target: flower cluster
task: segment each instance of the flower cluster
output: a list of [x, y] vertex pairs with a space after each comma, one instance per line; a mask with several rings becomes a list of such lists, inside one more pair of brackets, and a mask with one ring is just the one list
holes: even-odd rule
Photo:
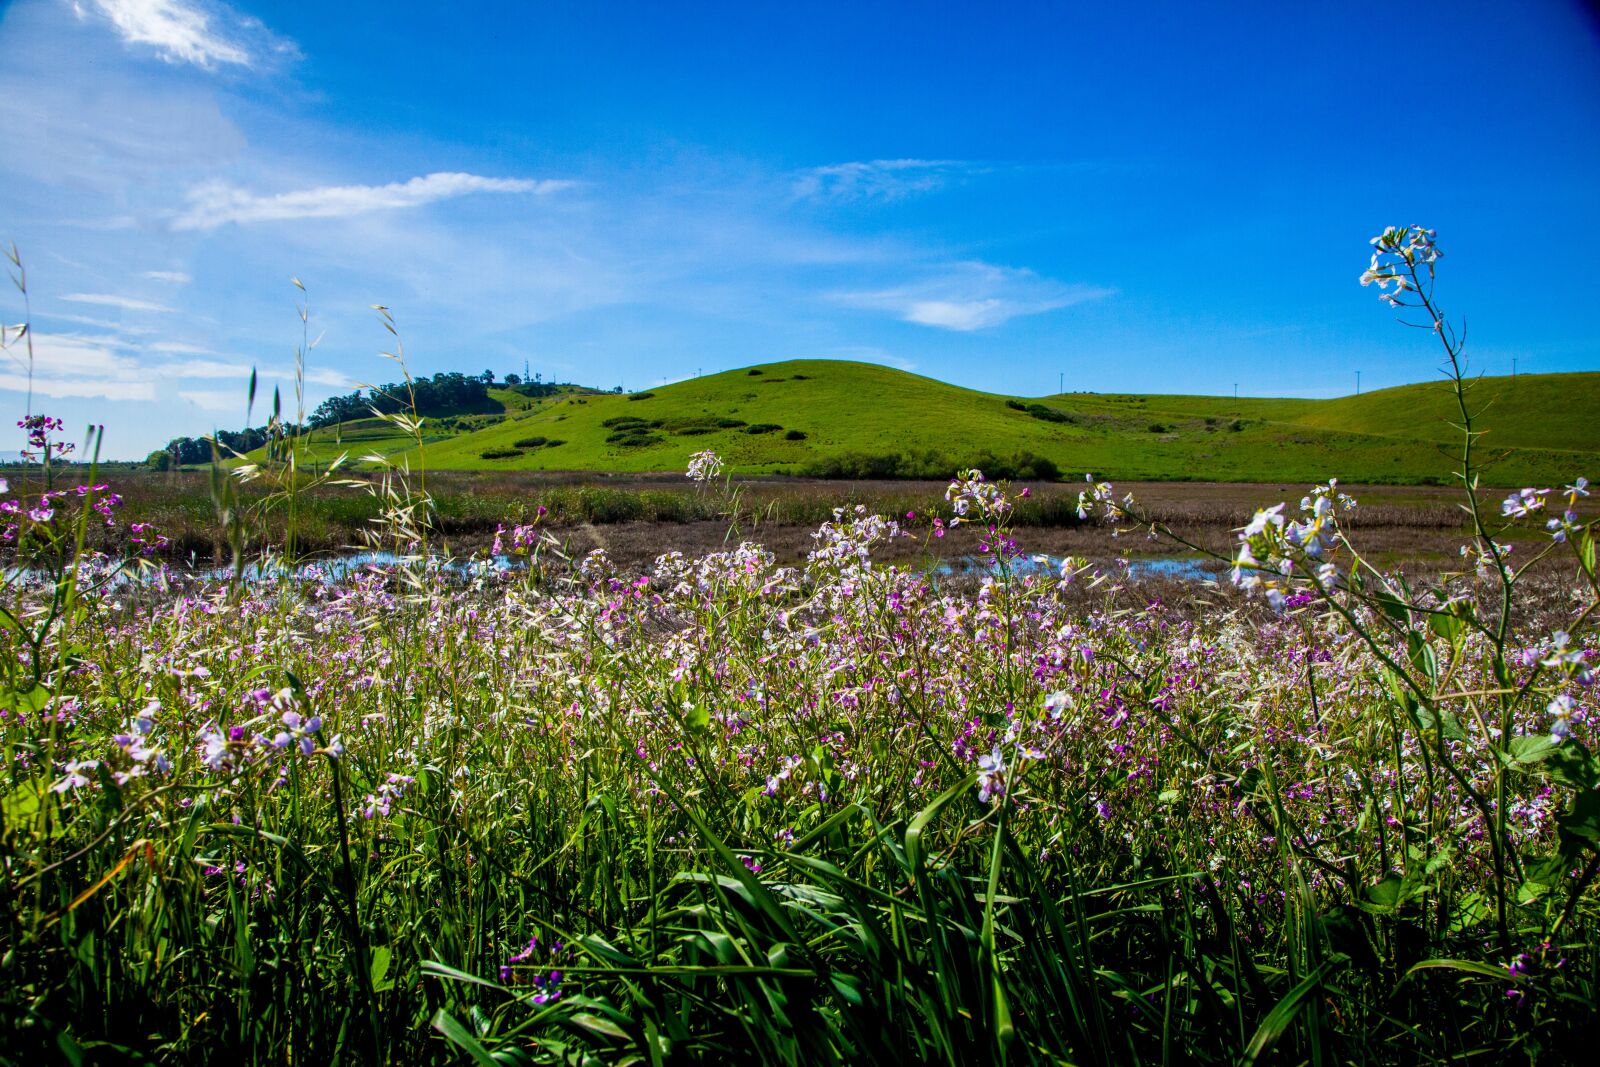
[[[33, 503], [18, 496], [0, 500], [0, 543], [20, 544], [30, 530], [48, 540], [71, 528], [73, 515], [82, 515], [81, 508], [87, 507], [100, 525], [108, 529], [117, 528], [117, 510], [124, 505], [124, 498], [103, 482], [42, 491]], [[169, 547], [168, 539], [149, 523], [131, 523], [128, 527], [128, 543], [138, 555], [150, 555]], [[10, 494], [10, 483], [0, 477], [0, 497]]]
[[1369, 268], [1361, 276], [1360, 281], [1363, 286], [1376, 284], [1380, 290], [1380, 299], [1396, 307], [1410, 306], [1403, 297], [1407, 292], [1418, 293], [1419, 270], [1425, 271], [1431, 282], [1435, 264], [1442, 254], [1436, 244], [1436, 231], [1417, 226], [1407, 228], [1389, 227], [1368, 242], [1374, 247]]
[[1546, 489], [1524, 488], [1510, 495], [1502, 502], [1501, 511], [1502, 516], [1514, 520], [1528, 518], [1545, 509], [1546, 499], [1552, 490]]
[[363, 817], [370, 820], [379, 817], [389, 817], [395, 801], [403, 798], [409, 788], [415, 781], [414, 776], [390, 772], [375, 794], [368, 794], [365, 798], [362, 810]]
[[1283, 610], [1293, 579], [1312, 584], [1324, 592], [1340, 587], [1343, 578], [1335, 557], [1340, 546], [1337, 513], [1355, 508], [1356, 500], [1338, 489], [1337, 480], [1313, 487], [1300, 502], [1300, 519], [1286, 519], [1284, 503], [1257, 511], [1250, 523], [1240, 531], [1232, 576], [1233, 583], [1244, 590], [1262, 590], [1273, 610]]
[[71, 454], [76, 448], [73, 444], [65, 442], [52, 442], [51, 434], [64, 431], [64, 424], [61, 419], [43, 415], [30, 415], [18, 420], [17, 426], [25, 431], [29, 448], [23, 451], [23, 457], [27, 460], [58, 458]]
[[864, 505], [856, 505], [851, 511], [841, 507], [834, 509], [832, 521], [824, 524], [811, 535], [818, 546], [808, 554], [808, 559], [815, 563], [827, 561], [842, 565], [869, 565], [872, 550], [878, 543], [904, 535], [898, 522], [876, 514], [870, 514]]
[[[1583, 528], [1577, 509], [1579, 498], [1590, 496], [1588, 479], [1579, 476], [1573, 483], [1562, 487], [1564, 503], [1561, 514], [1550, 517], [1544, 525], [1556, 543], [1566, 543], [1570, 536]], [[1525, 487], [1505, 497], [1499, 510], [1502, 517], [1512, 522], [1534, 518], [1548, 510], [1555, 492], [1548, 488]], [[1502, 552], [1510, 547], [1504, 545]]]
[[301, 702], [294, 692], [286, 687], [277, 691], [261, 688], [250, 692], [248, 702], [265, 713], [257, 722], [276, 716], [280, 727], [269, 736], [261, 732], [252, 732], [246, 726], [234, 725], [225, 730], [212, 721], [198, 730], [197, 747], [203, 764], [214, 773], [231, 774], [249, 765], [257, 759], [281, 753], [309, 757], [320, 753], [335, 758], [342, 756], [345, 749], [342, 737], [337, 734], [319, 747], [323, 725], [320, 715], [305, 716], [300, 710]]
[[980, 469], [970, 469], [958, 473], [947, 488], [946, 500], [950, 502], [955, 516], [951, 522], [951, 526], [976, 519], [992, 523], [1003, 523], [1013, 510], [1013, 505], [1002, 487], [986, 480]]
[[520, 951], [510, 956], [499, 970], [500, 980], [505, 983], [525, 982], [536, 990], [529, 999], [534, 1004], [541, 1005], [554, 1001], [562, 995], [563, 971], [554, 967], [566, 953], [562, 942], [555, 942], [543, 949], [536, 933]]
[[547, 509], [541, 504], [536, 510], [534, 523], [515, 524], [508, 528], [504, 523], [497, 525], [490, 553], [494, 556], [510, 554], [524, 555], [529, 553], [538, 546], [545, 536], [538, 528], [539, 523], [547, 513]]
[[714, 451], [706, 450], [691, 455], [685, 477], [700, 483], [707, 483], [716, 479], [723, 470], [723, 461]]
[[171, 770], [170, 760], [152, 741], [156, 726], [155, 715], [161, 708], [160, 700], [152, 699], [141, 709], [124, 731], [113, 736], [112, 740], [126, 755], [130, 763], [128, 770], [113, 773], [119, 785], [126, 784], [130, 779], [142, 776], [148, 771], [164, 774]]
[[1116, 498], [1115, 489], [1110, 482], [1096, 482], [1092, 474], [1085, 474], [1085, 480], [1090, 488], [1080, 492], [1077, 505], [1077, 515], [1080, 520], [1088, 521], [1092, 516], [1108, 523], [1117, 523], [1128, 519], [1135, 500], [1131, 493], [1125, 494], [1120, 503]]

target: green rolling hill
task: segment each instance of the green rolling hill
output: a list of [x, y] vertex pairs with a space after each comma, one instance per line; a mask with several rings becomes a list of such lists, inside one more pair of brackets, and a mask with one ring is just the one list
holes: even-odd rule
[[[899, 474], [944, 471], [986, 457], [1040, 456], [1074, 479], [1088, 472], [1127, 480], [1311, 481], [1333, 476], [1352, 482], [1411, 484], [1447, 481], [1456, 465], [1455, 401], [1447, 383], [1436, 381], [1329, 400], [1070, 393], [1041, 398], [1014, 398], [974, 391], [883, 366], [800, 359], [720, 373], [631, 395], [576, 393], [534, 401], [496, 389], [503, 413], [471, 415], [433, 425], [427, 434], [426, 461], [430, 469], [664, 471], [682, 469], [691, 453], [714, 448], [740, 474], [862, 474], [884, 469], [881, 456], [904, 455]], [[1552, 483], [1600, 470], [1600, 372], [1480, 380], [1473, 386], [1472, 405], [1482, 409], [1484, 476], [1488, 484]], [[339, 451], [405, 456], [412, 446], [375, 419], [317, 432], [307, 458], [325, 461]]]

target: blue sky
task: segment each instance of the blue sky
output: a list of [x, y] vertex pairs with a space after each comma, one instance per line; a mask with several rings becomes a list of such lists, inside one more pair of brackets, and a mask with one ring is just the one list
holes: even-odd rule
[[[765, 4], [224, 4], [190, 0], [21, 0], [0, 10], [0, 233], [25, 255], [36, 335], [35, 408], [105, 425], [112, 455], [140, 455], [174, 435], [242, 425], [249, 368], [283, 381], [301, 333], [291, 275], [305, 280], [311, 303], [310, 401], [395, 375], [372, 303], [393, 307], [414, 371], [495, 369], [632, 389], [750, 363], [796, 357], [868, 359], [986, 390], [1033, 395], [1075, 389], [1330, 396], [1434, 376], [1434, 353], [1357, 283], [1369, 237], [1387, 224], [1423, 223], [1440, 230], [1445, 308], [1467, 319], [1471, 366], [1487, 373], [1600, 369], [1591, 265], [1600, 225], [1600, 28], [1577, 2], [1433, 3], [1292, 13], [1283, 5], [1117, 5]], [[21, 415], [25, 380], [14, 360], [0, 368], [0, 399]], [[22, 301], [6, 292], [0, 318], [19, 321]]]

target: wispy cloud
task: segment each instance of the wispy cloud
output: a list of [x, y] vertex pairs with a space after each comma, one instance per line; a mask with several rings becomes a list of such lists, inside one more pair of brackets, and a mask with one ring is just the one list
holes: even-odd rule
[[46, 318], [53, 322], [69, 322], [104, 329], [117, 331], [122, 334], [147, 334], [155, 332], [152, 327], [130, 325], [93, 317], [53, 311], [42, 311], [38, 313], [38, 318]]
[[[35, 361], [31, 385], [34, 395], [56, 398], [89, 398], [129, 401], [148, 401], [157, 398], [153, 377], [135, 359], [121, 355], [95, 340], [60, 335], [40, 334], [34, 338]], [[11, 359], [0, 365], [0, 389], [22, 392], [29, 389], [29, 378], [25, 367]]]
[[974, 164], [948, 160], [896, 159], [889, 160], [855, 161], [812, 168], [801, 172], [794, 180], [793, 191], [796, 198], [826, 200], [891, 200], [938, 189], [960, 175], [973, 172]]
[[[126, 44], [152, 48], [158, 57], [170, 63], [185, 63], [209, 70], [223, 66], [254, 67], [266, 59], [299, 55], [296, 45], [272, 32], [260, 21], [215, 2], [198, 3], [191, 0], [94, 0], [94, 6]], [[85, 13], [80, 5], [73, 4], [82, 17]]]
[[[159, 401], [177, 396], [211, 412], [235, 411], [243, 415], [246, 395], [245, 383], [256, 368], [263, 383], [292, 381], [292, 366], [259, 366], [219, 359], [192, 359], [151, 363], [138, 357], [137, 348], [113, 336], [39, 333], [34, 338], [35, 357], [31, 388], [36, 396], [63, 399], [73, 398], [118, 401]], [[0, 390], [23, 392], [30, 388], [27, 364], [13, 349], [0, 362]], [[312, 368], [305, 375], [308, 384], [339, 389], [353, 388], [353, 380], [337, 370]], [[205, 383], [225, 381], [236, 383], [227, 389], [204, 388]]]
[[173, 308], [158, 303], [111, 294], [80, 293], [65, 294], [59, 299], [70, 302], [111, 307], [132, 311], [143, 311], [167, 313], [172, 312]]
[[150, 351], [182, 355], [217, 355], [216, 350], [185, 342], [161, 341], [142, 346]]
[[834, 299], [849, 306], [889, 312], [904, 321], [954, 331], [966, 332], [996, 326], [1016, 317], [1037, 314], [1113, 295], [1114, 290], [1095, 286], [1063, 283], [1042, 277], [1031, 271], [977, 262], [953, 263], [920, 282], [891, 288], [835, 293]]
[[297, 219], [343, 217], [381, 210], [413, 207], [477, 193], [507, 193], [544, 195], [574, 186], [571, 181], [497, 178], [454, 172], [441, 172], [383, 185], [328, 186], [263, 196], [222, 182], [211, 182], [190, 190], [188, 208], [176, 217], [172, 225], [177, 230], [210, 229], [230, 222], [247, 223]]
[[172, 271], [152, 270], [143, 272], [142, 277], [153, 280], [167, 282], [179, 285], [187, 284], [192, 281], [192, 277], [187, 273], [182, 271]]
[[836, 346], [819, 357], [881, 364], [892, 366], [907, 372], [915, 371], [918, 365], [913, 361], [875, 346], [857, 345]]
[[[255, 366], [218, 360], [195, 359], [158, 365], [151, 370], [162, 377], [185, 379], [235, 379], [246, 382], [254, 369], [262, 380], [292, 380], [295, 371], [289, 367]], [[339, 387], [353, 387], [353, 380], [339, 371], [312, 368], [305, 371], [305, 379], [308, 383]]]
[[216, 413], [238, 413], [244, 411], [245, 401], [244, 394], [237, 390], [189, 390], [178, 390], [178, 396], [207, 412]]

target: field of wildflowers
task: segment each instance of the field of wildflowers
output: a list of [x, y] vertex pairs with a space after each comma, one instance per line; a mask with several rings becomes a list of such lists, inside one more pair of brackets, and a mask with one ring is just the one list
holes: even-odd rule
[[[1332, 482], [1259, 512], [1239, 533], [1229, 586], [1175, 604], [1081, 561], [1032, 568], [1014, 516], [1030, 492], [963, 471], [950, 485], [940, 527], [976, 525], [989, 566], [978, 582], [955, 583], [877, 558], [906, 530], [865, 508], [842, 508], [819, 527], [803, 565], [786, 567], [753, 541], [627, 569], [600, 552], [567, 559], [533, 510], [495, 536], [503, 556], [449, 569], [430, 553], [426, 487], [404, 468], [372, 484], [397, 561], [331, 582], [292, 572], [258, 581], [201, 581], [140, 560], [160, 547], [158, 530], [119, 526], [117, 497], [92, 478], [63, 487], [55, 422], [30, 417], [35, 473], [0, 496], [8, 567], [0, 624], [0, 728], [6, 759], [0, 822], [0, 1057], [14, 1063], [593, 1063], [746, 1062], [1290, 1063], [1579, 1062], [1595, 1039], [1600, 967], [1600, 765], [1594, 757], [1594, 616], [1600, 601], [1593, 532], [1576, 512], [1588, 483], [1522, 490], [1491, 511], [1466, 492], [1472, 528], [1457, 571], [1417, 586], [1364, 560], [1341, 521], [1357, 503]], [[1432, 300], [1433, 234], [1386, 230], [1365, 279], [1420, 315], [1444, 347], [1462, 405], [1462, 478], [1471, 486], [1475, 421], [1458, 345]], [[1090, 482], [1078, 505], [1093, 522], [1181, 537], [1110, 484]], [[737, 512], [736, 489], [703, 452], [688, 471], [699, 492]], [[1543, 569], [1504, 552], [1506, 529], [1541, 530]], [[90, 528], [115, 530], [120, 552], [93, 555], [84, 546]]]

